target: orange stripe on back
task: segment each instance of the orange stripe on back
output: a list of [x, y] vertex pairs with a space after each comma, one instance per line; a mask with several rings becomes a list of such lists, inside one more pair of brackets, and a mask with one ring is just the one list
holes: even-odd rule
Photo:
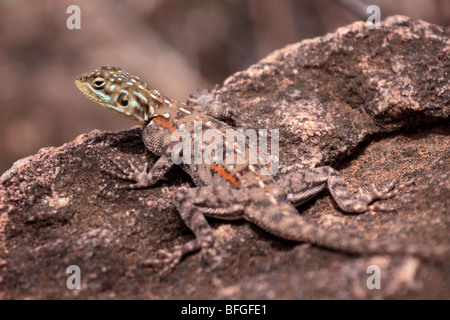
[[269, 168], [271, 174], [271, 170], [270, 170], [271, 168], [270, 161], [264, 153], [260, 151], [259, 147], [257, 147], [257, 150], [264, 159], [266, 162], [266, 164], [265, 164], [267, 168]]
[[216, 172], [225, 180], [229, 182], [235, 186], [238, 187], [238, 182], [235, 176], [231, 173], [226, 171], [224, 167], [215, 163], [211, 164], [211, 169]]
[[176, 127], [169, 121], [160, 116], [157, 116], [153, 118], [153, 120], [165, 128], [168, 129], [171, 134], [176, 130]]
[[180, 138], [180, 135], [176, 132], [174, 132], [178, 129], [173, 125], [173, 123], [160, 116], [157, 116], [153, 118], [153, 120], [168, 130], [174, 137], [179, 138]]

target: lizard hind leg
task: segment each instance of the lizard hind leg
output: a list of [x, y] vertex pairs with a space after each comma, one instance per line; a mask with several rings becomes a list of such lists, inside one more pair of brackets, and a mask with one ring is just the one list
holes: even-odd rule
[[389, 199], [394, 197], [399, 194], [400, 191], [414, 182], [411, 180], [406, 183], [398, 185], [398, 181], [395, 180], [391, 182], [383, 189], [379, 189], [372, 184], [372, 190], [359, 190], [359, 194], [355, 197], [349, 190], [343, 178], [339, 176], [336, 171], [336, 174], [331, 175], [328, 180], [328, 188], [333, 198], [341, 209], [348, 213], [380, 212], [389, 212], [396, 211], [395, 208], [377, 203], [374, 203], [375, 201]]
[[362, 213], [370, 211], [396, 211], [392, 207], [384, 206], [374, 202], [378, 200], [382, 200], [391, 198], [395, 196], [404, 188], [412, 183], [412, 181], [396, 186], [397, 181], [392, 181], [388, 186], [383, 189], [377, 189], [374, 185], [372, 190], [360, 190], [359, 195], [353, 195], [349, 189], [345, 181], [336, 170], [328, 166], [299, 170], [288, 174], [280, 179], [277, 183], [287, 192], [287, 199], [296, 206], [310, 199], [326, 188], [327, 188], [340, 209], [348, 213]]
[[212, 231], [205, 217], [208, 216], [226, 220], [235, 220], [243, 217], [244, 201], [242, 193], [238, 190], [222, 186], [199, 186], [201, 187], [186, 189], [179, 189], [175, 194], [174, 200], [178, 211], [183, 221], [186, 225], [195, 235], [194, 239], [182, 245], [175, 246], [171, 252], [164, 250], [158, 251], [158, 258], [149, 259], [144, 262], [145, 266], [159, 267], [163, 268], [161, 274], [166, 274], [172, 270], [181, 260], [185, 256], [191, 253], [210, 247], [213, 243], [213, 238]]
[[335, 231], [327, 230], [307, 221], [288, 201], [294, 204], [298, 204], [304, 202], [324, 189], [328, 188], [339, 207], [346, 212], [361, 212], [384, 209], [376, 206], [378, 204], [371, 204], [374, 200], [391, 198], [397, 194], [401, 189], [413, 183], [410, 181], [394, 189], [395, 181], [382, 190], [374, 189], [370, 191], [361, 192], [359, 196], [353, 196], [343, 180], [332, 167], [320, 167], [311, 169], [306, 169], [290, 173], [278, 180], [278, 184], [286, 193], [286, 200], [280, 198], [272, 205], [268, 202], [261, 206], [254, 203], [246, 211], [246, 218], [267, 231], [282, 238], [293, 241], [305, 242], [335, 250], [355, 254], [373, 254], [377, 253], [388, 254], [404, 254], [433, 259], [441, 259], [447, 257], [449, 250], [449, 246], [431, 246], [420, 243], [399, 243], [374, 241], [342, 234]]

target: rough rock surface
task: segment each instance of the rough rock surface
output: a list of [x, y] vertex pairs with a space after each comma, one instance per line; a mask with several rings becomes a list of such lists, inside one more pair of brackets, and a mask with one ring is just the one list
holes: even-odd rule
[[[192, 185], [190, 178], [178, 168], [173, 168], [165, 179], [152, 188], [134, 191], [125, 190], [115, 191], [113, 186], [123, 183], [101, 171], [101, 166], [108, 166], [111, 159], [132, 160], [136, 163], [154, 162], [156, 158], [146, 150], [140, 140], [140, 129], [136, 128], [118, 132], [90, 132], [60, 147], [41, 149], [38, 154], [20, 160], [0, 178], [0, 298], [107, 298], [190, 299], [243, 298], [257, 299], [368, 298], [450, 298], [450, 261], [426, 261], [413, 257], [380, 255], [368, 256], [352, 256], [305, 244], [293, 243], [276, 238], [248, 223], [210, 220], [216, 238], [213, 248], [188, 257], [167, 277], [159, 279], [157, 270], [141, 267], [141, 262], [155, 254], [158, 249], [171, 247], [190, 240], [193, 236], [182, 223], [171, 202], [175, 189]], [[280, 174], [302, 167], [329, 164], [337, 168], [355, 191], [372, 183], [381, 186], [394, 179], [404, 182], [414, 178], [416, 183], [388, 202], [397, 208], [397, 213], [373, 213], [350, 215], [340, 212], [327, 193], [298, 208], [300, 213], [317, 225], [361, 238], [449, 245], [450, 202], [449, 71], [450, 42], [447, 34], [441, 27], [399, 16], [386, 19], [380, 30], [369, 30], [362, 21], [339, 29], [335, 33], [289, 46], [273, 53], [258, 63], [226, 80], [217, 97], [238, 108], [237, 127], [280, 129]], [[81, 269], [81, 290], [68, 290], [66, 268], [77, 264]], [[366, 285], [369, 265], [377, 265], [381, 271], [381, 289], [369, 290]]]

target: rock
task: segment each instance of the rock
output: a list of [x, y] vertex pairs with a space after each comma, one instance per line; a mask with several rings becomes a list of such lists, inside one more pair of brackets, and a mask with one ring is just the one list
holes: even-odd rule
[[[93, 131], [59, 147], [41, 149], [37, 154], [18, 161], [0, 179], [0, 299], [118, 298], [173, 299], [314, 299], [450, 298], [449, 261], [432, 262], [406, 256], [351, 256], [306, 244], [291, 243], [272, 236], [245, 221], [233, 222], [211, 220], [216, 244], [210, 249], [187, 257], [172, 273], [160, 280], [157, 270], [142, 267], [141, 262], [155, 255], [158, 250], [186, 242], [194, 237], [183, 224], [172, 204], [172, 196], [177, 188], [192, 186], [192, 180], [178, 168], [173, 168], [163, 180], [151, 189], [115, 191], [114, 186], [124, 182], [101, 171], [112, 159], [131, 160], [135, 163], [154, 162], [156, 157], [147, 152], [140, 140], [140, 128], [117, 132]], [[350, 215], [340, 212], [327, 193], [298, 208], [300, 213], [313, 223], [357, 237], [385, 241], [426, 243], [432, 246], [449, 243], [450, 169], [449, 106], [449, 39], [443, 28], [398, 15], [387, 19], [379, 30], [369, 30], [362, 21], [339, 29], [335, 33], [288, 46], [273, 53], [253, 66], [228, 78], [218, 93], [218, 98], [238, 108], [237, 128], [280, 129], [280, 174], [302, 167], [329, 164], [337, 168], [355, 191], [359, 187], [368, 188], [372, 182], [381, 187], [393, 179], [405, 182], [414, 178], [415, 184], [387, 202], [397, 208], [397, 213], [371, 213]], [[66, 283], [70, 274], [65, 271], [72, 265], [80, 266], [81, 273], [81, 289], [68, 290]], [[381, 271], [381, 289], [367, 289], [367, 279], [372, 275], [366, 271], [373, 264]]]

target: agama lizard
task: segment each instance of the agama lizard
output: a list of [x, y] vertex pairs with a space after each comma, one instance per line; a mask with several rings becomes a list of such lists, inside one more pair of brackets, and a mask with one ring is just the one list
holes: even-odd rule
[[[345, 236], [335, 231], [326, 231], [310, 223], [297, 212], [296, 206], [310, 199], [327, 188], [341, 210], [351, 213], [363, 213], [369, 211], [387, 210], [373, 201], [394, 197], [405, 184], [394, 188], [395, 181], [384, 189], [361, 192], [358, 196], [354, 196], [336, 170], [328, 166], [306, 169], [290, 173], [276, 181], [272, 176], [260, 174], [265, 164], [259, 162], [252, 164], [247, 161], [243, 164], [227, 165], [216, 163], [180, 163], [181, 168], [192, 178], [196, 188], [180, 189], [175, 193], [174, 200], [177, 209], [186, 226], [195, 234], [195, 239], [175, 248], [170, 252], [161, 249], [156, 258], [147, 261], [147, 265], [161, 267], [165, 270], [169, 270], [176, 266], [185, 255], [210, 247], [213, 242], [212, 230], [204, 216], [227, 220], [246, 219], [270, 233], [284, 239], [312, 244], [344, 252], [361, 254], [380, 253], [398, 253], [429, 257], [446, 249], [431, 248], [423, 244], [409, 244], [383, 243]], [[234, 112], [230, 105], [214, 100], [214, 92], [199, 92], [201, 95], [193, 96], [186, 104], [167, 98], [138, 78], [127, 73], [115, 66], [105, 66], [76, 78], [76, 85], [85, 96], [119, 115], [138, 121], [143, 128], [142, 139], [148, 150], [160, 157], [148, 172], [147, 163], [141, 170], [128, 161], [128, 167], [114, 162], [120, 172], [103, 169], [113, 176], [136, 182], [125, 187], [130, 189], [150, 187], [163, 177], [173, 165], [172, 152], [175, 145], [179, 143], [178, 129], [194, 132], [194, 120], [202, 123], [203, 130], [210, 128], [218, 130], [223, 134], [232, 127], [223, 121], [233, 119]], [[216, 142], [204, 142], [202, 149]]]

